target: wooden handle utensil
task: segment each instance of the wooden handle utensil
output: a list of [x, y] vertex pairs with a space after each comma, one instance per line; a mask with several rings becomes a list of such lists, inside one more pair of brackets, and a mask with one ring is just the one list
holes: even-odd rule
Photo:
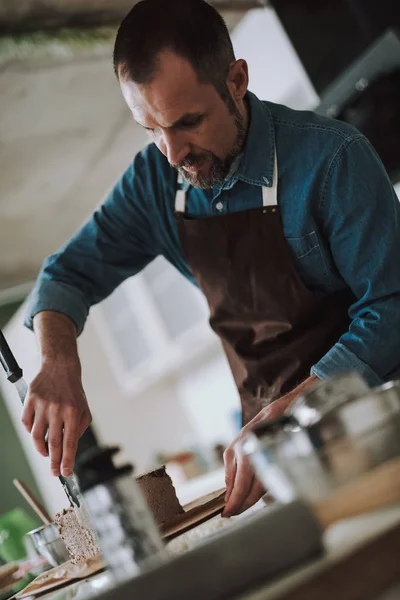
[[13, 482], [14, 485], [25, 499], [30, 506], [43, 522], [45, 525], [50, 524], [52, 520], [49, 514], [41, 503], [34, 494], [28, 487], [25, 483], [18, 479], [14, 479]]

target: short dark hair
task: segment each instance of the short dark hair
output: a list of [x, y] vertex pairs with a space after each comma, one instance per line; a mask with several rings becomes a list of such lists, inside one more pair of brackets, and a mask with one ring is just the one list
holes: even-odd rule
[[157, 57], [161, 51], [169, 49], [187, 60], [195, 70], [201, 83], [211, 83], [224, 98], [226, 94], [226, 79], [230, 66], [235, 59], [234, 52], [228, 29], [222, 16], [209, 4], [204, 0], [141, 0], [134, 6], [121, 23], [116, 38], [114, 50], [114, 69], [117, 76], [133, 81], [138, 84], [149, 84], [157, 71]]

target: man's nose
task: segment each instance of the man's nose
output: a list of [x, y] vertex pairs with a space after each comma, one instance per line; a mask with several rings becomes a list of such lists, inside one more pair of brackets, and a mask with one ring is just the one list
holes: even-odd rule
[[160, 140], [159, 148], [166, 157], [171, 165], [176, 165], [183, 161], [190, 151], [190, 146], [185, 139], [181, 132], [164, 131]]

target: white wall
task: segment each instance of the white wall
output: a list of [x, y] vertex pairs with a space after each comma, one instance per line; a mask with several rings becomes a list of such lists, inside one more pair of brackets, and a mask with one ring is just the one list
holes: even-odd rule
[[174, 380], [165, 379], [148, 388], [138, 396], [126, 394], [118, 384], [107, 354], [93, 322], [90, 318], [78, 343], [83, 365], [83, 382], [93, 414], [94, 425], [102, 443], [109, 444], [120, 444], [123, 448], [123, 457], [132, 461], [140, 472], [152, 466], [153, 452], [160, 450], [173, 453], [182, 450], [187, 436], [192, 434], [190, 423], [180, 403], [179, 395]]
[[245, 59], [249, 66], [249, 89], [255, 93], [260, 99], [285, 104], [295, 109], [313, 109], [318, 105], [319, 99], [291, 43], [274, 10], [270, 8], [262, 8], [249, 11], [234, 30], [232, 34], [232, 39], [236, 57]]
[[239, 395], [226, 359], [222, 352], [217, 356], [206, 360], [196, 368], [182, 374], [177, 386], [178, 391], [182, 400], [182, 404], [191, 422], [197, 440], [205, 447], [211, 447], [218, 442], [227, 444], [237, 435], [233, 416], [235, 411], [240, 409]]

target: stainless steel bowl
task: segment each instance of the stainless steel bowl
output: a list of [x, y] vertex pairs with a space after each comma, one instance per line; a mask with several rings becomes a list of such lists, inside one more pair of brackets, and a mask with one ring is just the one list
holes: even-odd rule
[[69, 555], [65, 545], [59, 534], [58, 528], [55, 522], [38, 528], [27, 533], [26, 536], [30, 539], [35, 550], [48, 561], [48, 563], [54, 567], [63, 563], [69, 560]]
[[285, 416], [269, 422], [257, 424], [249, 434], [244, 439], [242, 445], [243, 454], [248, 457], [257, 477], [263, 485], [266, 491], [281, 503], [288, 503], [294, 500], [298, 495], [293, 483], [287, 476], [285, 472], [278, 463], [277, 458], [280, 446], [291, 432], [299, 428], [297, 422], [290, 417]]
[[350, 372], [345, 374], [334, 376], [320, 381], [298, 398], [288, 409], [287, 414], [294, 416], [302, 427], [307, 427], [319, 421], [322, 417], [342, 404], [346, 403], [366, 394], [370, 389], [364, 379], [358, 373]]
[[278, 501], [287, 502], [298, 496], [313, 501], [326, 497], [335, 489], [388, 460], [400, 456], [400, 382], [394, 382], [368, 391], [361, 396], [343, 397], [336, 403], [331, 397], [330, 407], [325, 410], [320, 407], [315, 413], [302, 412], [303, 424], [309, 416], [309, 425], [300, 426], [294, 415], [276, 427], [270, 427], [264, 430], [256, 426], [244, 444], [244, 450], [253, 465], [258, 477]]

